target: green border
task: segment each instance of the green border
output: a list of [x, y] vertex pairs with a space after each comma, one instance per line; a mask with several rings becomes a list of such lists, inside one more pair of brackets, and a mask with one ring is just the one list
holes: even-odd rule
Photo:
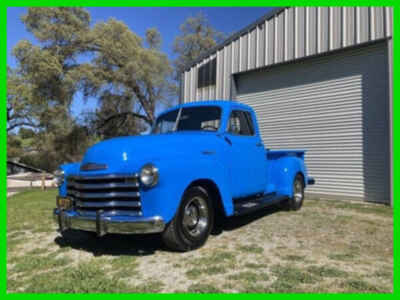
[[[2, 58], [0, 62], [0, 93], [1, 99], [6, 99], [6, 62], [7, 58], [6, 37], [6, 27], [7, 7], [20, 6], [123, 6], [168, 6], [172, 7], [187, 6], [286, 6], [326, 6], [330, 5], [353, 6], [394, 6], [393, 20], [397, 20], [400, 2], [391, 0], [381, 1], [374, 0], [364, 1], [349, 0], [335, 1], [311, 0], [273, 1], [251, 0], [244, 1], [236, 0], [193, 0], [189, 1], [179, 0], [149, 0], [145, 1], [131, 0], [58, 0], [17, 0], [13, 1], [3, 0], [0, 4], [0, 46]], [[327, 297], [343, 298], [350, 297], [361, 297], [375, 298], [379, 297], [392, 298], [398, 293], [400, 280], [397, 275], [399, 270], [398, 249], [398, 210], [394, 208], [394, 281], [393, 285], [394, 293], [385, 295], [361, 294], [299, 294], [295, 295], [287, 294], [279, 294], [265, 295], [261, 294], [209, 295], [205, 296], [184, 294], [164, 295], [145, 294], [141, 295], [128, 295], [118, 294], [118, 297], [138, 297], [142, 298], [159, 297], [176, 297], [180, 298], [195, 297], [248, 297], [252, 298], [269, 297], [277, 298], [300, 297], [306, 298]], [[2, 261], [0, 293], [9, 298], [29, 297], [67, 297], [66, 295], [40, 294], [6, 294], [6, 213], [6, 102], [0, 108], [0, 120], [1, 124], [0, 143], [3, 147], [0, 162], [0, 171], [4, 178], [0, 182], [0, 192], [3, 196], [0, 202], [1, 222], [0, 244]], [[399, 57], [396, 53], [397, 46], [393, 41], [393, 155], [394, 159], [393, 163], [394, 203], [400, 191], [399, 185], [400, 179], [399, 157], [400, 153], [396, 137], [398, 133], [399, 121], [395, 120], [399, 112], [399, 103], [394, 100], [398, 98], [400, 88], [396, 84], [399, 77]], [[400, 32], [400, 22], [393, 21], [393, 32]], [[95, 295], [80, 295], [77, 297], [107, 297], [106, 293]]]

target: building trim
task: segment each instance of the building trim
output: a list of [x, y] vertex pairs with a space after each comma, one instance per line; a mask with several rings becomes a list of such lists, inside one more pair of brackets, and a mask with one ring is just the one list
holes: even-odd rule
[[394, 185], [393, 178], [393, 166], [394, 162], [393, 145], [393, 39], [388, 39], [387, 41], [388, 59], [389, 81], [389, 138], [389, 146], [390, 178], [390, 206], [393, 207], [393, 201], [394, 197], [393, 186]]
[[241, 30], [235, 33], [229, 37], [224, 41], [213, 48], [212, 48], [203, 54], [201, 55], [195, 60], [186, 65], [183, 72], [190, 70], [190, 68], [216, 52], [243, 35], [249, 32], [260, 24], [261, 24], [270, 19], [271, 19], [284, 10], [287, 7], [277, 7], [271, 10], [263, 16]]

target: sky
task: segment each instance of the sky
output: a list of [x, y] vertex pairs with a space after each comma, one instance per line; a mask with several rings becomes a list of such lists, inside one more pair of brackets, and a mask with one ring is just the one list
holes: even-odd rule
[[[175, 58], [172, 49], [173, 42], [176, 36], [179, 35], [179, 26], [184, 22], [187, 17], [194, 16], [200, 11], [206, 16], [214, 28], [229, 35], [236, 32], [250, 24], [268, 12], [272, 8], [266, 7], [163, 7], [89, 7], [88, 10], [91, 16], [92, 24], [102, 21], [106, 21], [111, 17], [126, 23], [131, 30], [143, 38], [147, 28], [155, 27], [160, 31], [163, 43], [161, 49], [171, 60]], [[37, 43], [32, 35], [26, 31], [24, 25], [20, 20], [20, 16], [26, 13], [26, 8], [22, 7], [8, 7], [7, 12], [7, 62], [11, 67], [15, 67], [16, 62], [12, 55], [12, 48], [22, 39], [27, 39], [33, 43]], [[90, 99], [86, 104], [82, 99], [81, 95], [77, 94], [74, 99], [71, 110], [74, 116], [79, 117], [81, 112], [94, 109], [97, 104], [95, 99]]]

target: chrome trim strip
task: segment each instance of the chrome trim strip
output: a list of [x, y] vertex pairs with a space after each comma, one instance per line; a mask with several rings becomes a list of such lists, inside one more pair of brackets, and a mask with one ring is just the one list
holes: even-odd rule
[[106, 202], [98, 201], [94, 202], [82, 201], [77, 200], [76, 202], [76, 206], [80, 207], [93, 208], [112, 207], [130, 207], [139, 208], [142, 206], [141, 205], [140, 201], [110, 201]]
[[103, 199], [119, 197], [124, 198], [139, 198], [141, 193], [137, 192], [117, 192], [97, 193], [87, 193], [81, 192], [74, 190], [67, 190], [67, 195], [76, 197], [81, 198], [93, 199], [96, 198], [105, 198]]
[[69, 187], [77, 189], [103, 189], [122, 188], [135, 188], [139, 187], [139, 183], [138, 182], [130, 183], [114, 183], [116, 182], [111, 183], [107, 183], [101, 184], [102, 183], [95, 184], [77, 183], [73, 181], [71, 182], [67, 183], [67, 187]]

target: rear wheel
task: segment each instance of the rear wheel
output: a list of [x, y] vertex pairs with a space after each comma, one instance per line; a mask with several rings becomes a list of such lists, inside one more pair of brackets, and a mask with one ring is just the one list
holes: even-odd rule
[[290, 210], [298, 210], [302, 207], [304, 200], [304, 182], [303, 177], [300, 173], [295, 176], [293, 183], [293, 196], [288, 200], [287, 204], [287, 208]]
[[213, 226], [214, 218], [214, 212], [211, 200], [206, 190], [199, 186], [188, 188], [185, 192], [179, 208], [174, 218], [168, 225], [163, 234], [163, 240], [166, 245], [173, 250], [184, 251], [195, 249], [202, 246], [207, 240]]

